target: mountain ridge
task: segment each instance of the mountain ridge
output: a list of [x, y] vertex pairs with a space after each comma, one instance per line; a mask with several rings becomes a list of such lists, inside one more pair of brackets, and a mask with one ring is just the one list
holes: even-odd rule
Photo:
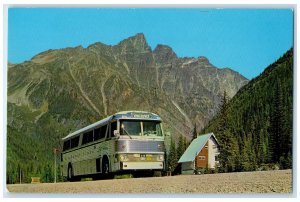
[[[157, 53], [157, 51], [161, 52], [161, 49], [166, 50], [167, 50], [167, 55], [168, 53], [174, 56], [174, 58], [178, 59], [191, 60], [204, 62], [208, 62], [209, 64], [209, 59], [204, 56], [192, 57], [178, 57], [177, 55], [170, 46], [163, 44], [157, 44], [153, 51], [152, 50], [150, 46], [148, 44], [145, 35], [142, 33], [137, 33], [137, 34], [121, 41], [115, 45], [107, 45], [101, 42], [96, 42], [89, 45], [85, 48], [81, 45], [76, 46], [74, 47], [70, 47], [55, 49], [49, 49], [41, 52], [33, 56], [30, 60], [30, 61], [36, 58], [45, 54], [58, 51], [62, 51], [69, 50], [73, 51], [77, 49], [90, 49], [94, 47], [107, 49], [108, 50], [117, 49], [121, 47], [126, 48], [129, 43], [132, 47], [136, 47], [132, 44], [139, 44], [135, 42], [141, 42], [140, 46], [137, 46], [141, 48], [146, 47], [144, 51], [144, 52], [148, 52], [149, 51], [155, 53], [153, 54]], [[238, 74], [243, 77], [247, 80], [249, 80], [242, 75], [242, 74], [234, 70], [229, 67], [220, 68], [213, 66], [221, 70], [227, 70], [227, 69], [233, 72]], [[24, 62], [18, 63], [11, 63], [11, 62], [8, 64], [15, 65], [20, 64]], [[134, 48], [134, 50], [141, 50], [138, 48]], [[30, 62], [28, 61], [23, 61], [26, 62]]]
[[[74, 68], [72, 64], [74, 57], [80, 57], [79, 54], [91, 57], [91, 53], [97, 55], [93, 59], [98, 61], [100, 64], [95, 65], [91, 68], [102, 69], [105, 73], [104, 67], [105, 65], [117, 67], [117, 71], [123, 72], [125, 69], [127, 77], [137, 85], [145, 87], [145, 83], [141, 81], [139, 74], [152, 74], [156, 71], [155, 75], [151, 77], [146, 87], [151, 87], [162, 90], [168, 94], [171, 86], [165, 87], [166, 81], [168, 82], [177, 80], [180, 76], [177, 75], [184, 73], [189, 78], [194, 79], [190, 72], [198, 72], [199, 75], [204, 74], [200, 71], [213, 70], [217, 78], [224, 75], [229, 71], [232, 77], [240, 79], [240, 86], [233, 90], [229, 89], [228, 93], [231, 98], [239, 88], [247, 82], [246, 78], [242, 77], [238, 72], [231, 70], [227, 68], [223, 69], [216, 68], [210, 64], [208, 59], [202, 56], [197, 58], [191, 57], [178, 58], [175, 52], [168, 46], [159, 44], [152, 52], [151, 49], [148, 45], [144, 35], [140, 33], [123, 41], [114, 46], [106, 45], [99, 42], [92, 44], [86, 48], [79, 46], [71, 48], [67, 48], [54, 50], [48, 50], [34, 56], [30, 62], [41, 65], [53, 62], [59, 57], [64, 60], [64, 64], [60, 65], [61, 70], [67, 67], [69, 75], [75, 84], [80, 82], [80, 75], [76, 75], [76, 71], [73, 73]], [[172, 94], [174, 100], [176, 103], [175, 95], [178, 88], [181, 89], [182, 93], [183, 94], [194, 86], [183, 86], [186, 79], [181, 76], [182, 83], [175, 87]], [[223, 90], [221, 86], [213, 89], [206, 87], [218, 80], [214, 79], [208, 83], [210, 84], [204, 84], [204, 89], [209, 91], [214, 90], [220, 96]], [[77, 84], [77, 87], [92, 107], [92, 102], [84, 94], [84, 88]], [[42, 76], [42, 73], [35, 73], [36, 77]], [[43, 73], [47, 74], [50, 71], [44, 69]], [[84, 71], [88, 74], [87, 66]], [[131, 59], [137, 57], [139, 61]], [[179, 70], [183, 68], [188, 68], [188, 70]], [[96, 112], [98, 107], [93, 107]], [[111, 63], [115, 63], [116, 60], [117, 64], [110, 65]], [[122, 77], [124, 77], [124, 75], [117, 74]], [[177, 69], [176, 72], [171, 69]], [[147, 80], [147, 78], [143, 78], [142, 80]], [[133, 52], [137, 50], [137, 54]], [[202, 81], [202, 85], [206, 81]], [[102, 88], [102, 95], [104, 92]]]

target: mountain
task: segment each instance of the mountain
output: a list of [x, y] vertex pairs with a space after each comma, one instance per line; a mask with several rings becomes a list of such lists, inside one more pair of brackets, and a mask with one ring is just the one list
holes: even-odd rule
[[202, 133], [210, 132], [214, 132], [221, 143], [223, 151], [220, 162], [226, 158], [227, 162], [223, 161], [223, 168], [227, 167], [229, 171], [237, 171], [261, 169], [266, 169], [265, 165], [272, 166], [277, 163], [281, 169], [292, 168], [292, 150], [293, 128], [293, 49], [290, 49], [280, 58], [274, 63], [267, 67], [262, 74], [257, 77], [241, 88], [235, 96], [230, 100], [228, 105], [225, 97], [219, 114], [212, 119], [208, 125], [203, 129]]
[[45, 51], [20, 64], [9, 64], [8, 75], [7, 159], [9, 176], [17, 176], [16, 170], [21, 167], [29, 172], [37, 172], [45, 168], [39, 166], [46, 165], [49, 159], [53, 159], [52, 149], [60, 146], [60, 138], [71, 132], [108, 116], [116, 112], [126, 110], [137, 110], [150, 111], [158, 114], [163, 118], [165, 130], [170, 132], [174, 138], [183, 135], [190, 139], [192, 135], [191, 131], [196, 123], [198, 129], [202, 129], [216, 113], [224, 90], [231, 97], [244, 85], [249, 81], [238, 73], [228, 68], [220, 69], [212, 65], [206, 57], [193, 58], [179, 58], [171, 48], [165, 45], [159, 45], [152, 51], [143, 34], [138, 34], [112, 46], [97, 42], [85, 48], [80, 46], [72, 48]]

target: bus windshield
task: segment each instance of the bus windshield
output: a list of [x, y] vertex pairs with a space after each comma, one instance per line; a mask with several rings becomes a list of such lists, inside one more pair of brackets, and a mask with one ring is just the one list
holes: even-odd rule
[[126, 135], [130, 137], [133, 136], [162, 136], [161, 128], [160, 126], [160, 122], [156, 121], [148, 121], [126, 120], [122, 120], [121, 123], [120, 134], [122, 135]]

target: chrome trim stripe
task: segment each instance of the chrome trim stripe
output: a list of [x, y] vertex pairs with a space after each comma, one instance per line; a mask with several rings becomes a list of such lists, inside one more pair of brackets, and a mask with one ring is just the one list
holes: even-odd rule
[[151, 169], [157, 169], [162, 170], [164, 167], [164, 163], [162, 162], [123, 162], [123, 164], [121, 168], [123, 170], [132, 170], [132, 169], [136, 170]]
[[116, 152], [121, 153], [119, 152], [126, 153], [150, 153], [159, 152], [164, 153], [165, 150], [164, 141], [143, 140], [142, 140], [118, 140], [118, 141], [116, 145]]
[[164, 152], [116, 152], [116, 154], [164, 154]]

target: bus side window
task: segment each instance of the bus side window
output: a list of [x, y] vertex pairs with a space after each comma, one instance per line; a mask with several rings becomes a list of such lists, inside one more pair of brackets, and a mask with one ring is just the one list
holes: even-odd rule
[[74, 148], [78, 146], [79, 144], [79, 136], [72, 138], [71, 141], [71, 148]]
[[111, 123], [110, 132], [110, 137], [114, 137], [114, 130], [118, 129], [117, 128], [117, 121]]
[[67, 149], [70, 149], [71, 144], [70, 146], [71, 141], [69, 140], [65, 141], [64, 140], [63, 151], [69, 150]]
[[82, 145], [86, 144], [93, 141], [93, 130], [90, 131], [83, 134], [82, 143]]
[[103, 125], [105, 126], [102, 126], [94, 130], [94, 141], [105, 138], [106, 134], [106, 131], [107, 125]]

